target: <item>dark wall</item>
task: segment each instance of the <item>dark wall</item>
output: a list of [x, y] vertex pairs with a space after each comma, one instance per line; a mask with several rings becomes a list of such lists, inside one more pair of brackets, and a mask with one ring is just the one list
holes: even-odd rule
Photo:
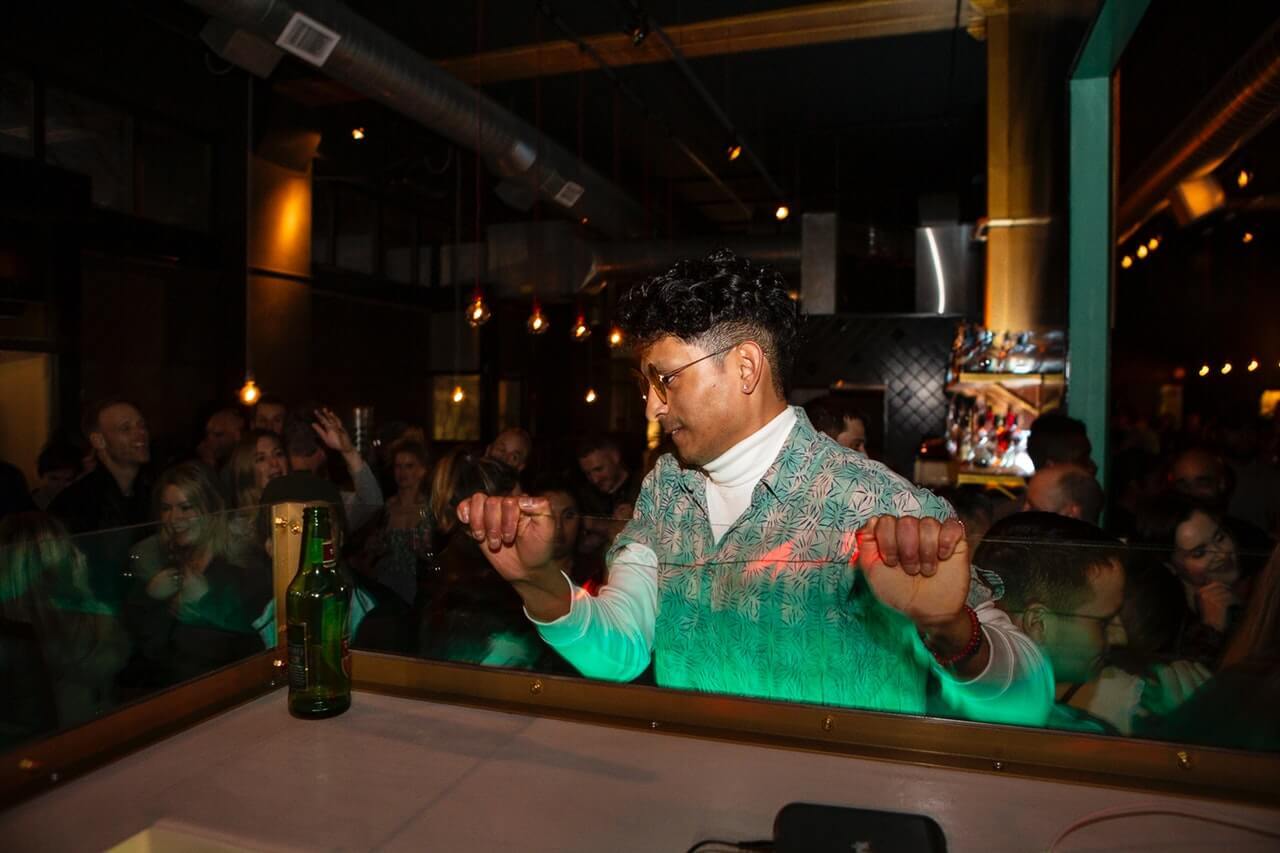
[[796, 388], [833, 387], [838, 380], [851, 385], [884, 385], [887, 414], [884, 461], [891, 467], [910, 477], [915, 456], [923, 436], [942, 434], [948, 405], [944, 389], [957, 315], [833, 315], [807, 318], [802, 326], [803, 341], [796, 360], [792, 385]]

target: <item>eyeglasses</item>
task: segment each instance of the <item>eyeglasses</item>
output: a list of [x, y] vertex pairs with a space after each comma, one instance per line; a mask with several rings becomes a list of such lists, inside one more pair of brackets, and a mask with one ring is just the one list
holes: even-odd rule
[[[1065, 618], [1071, 618], [1087, 620], [1097, 623], [1103, 626], [1109, 625], [1117, 619], [1118, 614], [1114, 614], [1109, 616], [1096, 616], [1078, 613], [1057, 611], [1042, 608], [1042, 612]], [[1014, 613], [1022, 613], [1027, 611], [1021, 610], [1013, 610], [1007, 612]]]
[[695, 365], [705, 360], [724, 354], [738, 344], [735, 343], [701, 357], [665, 374], [661, 374], [652, 363], [648, 364], [643, 371], [638, 369], [634, 371], [642, 397], [647, 398], [650, 387], [654, 390], [663, 404], [668, 403], [667, 392], [670, 383], [678, 374]]

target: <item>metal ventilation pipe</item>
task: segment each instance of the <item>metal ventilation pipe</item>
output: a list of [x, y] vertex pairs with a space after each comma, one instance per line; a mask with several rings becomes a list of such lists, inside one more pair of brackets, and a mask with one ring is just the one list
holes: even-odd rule
[[384, 31], [335, 0], [187, 0], [208, 15], [266, 39], [318, 67], [328, 76], [437, 132], [462, 147], [479, 152], [493, 172], [509, 180], [502, 197], [529, 202], [538, 193], [577, 219], [588, 219], [592, 226], [612, 236], [638, 235], [642, 231], [643, 211], [628, 195], [536, 129], [432, 63]]
[[1280, 27], [1279, 23], [1270, 28], [1231, 69], [1122, 188], [1117, 216], [1116, 234], [1123, 240], [1144, 222], [1181, 181], [1210, 172], [1280, 114]]

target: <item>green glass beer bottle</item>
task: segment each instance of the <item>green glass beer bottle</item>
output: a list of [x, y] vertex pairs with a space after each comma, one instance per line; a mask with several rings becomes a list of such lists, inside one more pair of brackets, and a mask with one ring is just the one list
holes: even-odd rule
[[304, 509], [304, 535], [299, 570], [288, 587], [286, 604], [289, 693], [289, 710], [295, 717], [322, 718], [340, 714], [350, 706], [351, 677], [349, 616], [352, 590], [338, 570], [330, 509], [325, 506]]

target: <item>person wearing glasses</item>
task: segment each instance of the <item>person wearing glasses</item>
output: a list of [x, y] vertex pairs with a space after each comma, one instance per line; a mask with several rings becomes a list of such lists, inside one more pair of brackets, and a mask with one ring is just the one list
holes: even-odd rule
[[[1004, 591], [997, 604], [1043, 651], [1052, 667], [1055, 703], [1045, 726], [1094, 733], [1119, 734], [1119, 730], [1104, 718], [1069, 704], [1077, 692], [1101, 676], [1125, 599], [1124, 545], [1093, 524], [1054, 513], [1033, 511], [1014, 514], [994, 524], [974, 553], [974, 563], [1000, 577]], [[1131, 678], [1122, 682], [1130, 691], [1125, 711], [1136, 714], [1143, 681]]]
[[660, 686], [917, 713], [924, 711], [928, 678], [936, 674], [945, 697], [977, 718], [1001, 717], [1011, 707], [1031, 723], [1043, 721], [1053, 697], [1035, 673], [1044, 663], [1033, 645], [1009, 637], [1017, 631], [980, 584], [972, 584], [963, 528], [945, 502], [876, 463], [821, 436], [799, 407], [788, 406], [784, 388], [798, 332], [797, 311], [779, 272], [722, 251], [701, 260], [687, 260], [628, 291], [620, 300], [618, 324], [637, 348], [647, 417], [660, 423], [677, 453], [662, 456], [642, 484], [633, 514], [608, 553], [607, 582], [593, 598], [552, 567], [554, 529], [547, 499], [475, 495], [456, 510], [492, 566], [516, 588], [544, 640], [585, 675], [627, 682], [644, 671], [651, 660]]

